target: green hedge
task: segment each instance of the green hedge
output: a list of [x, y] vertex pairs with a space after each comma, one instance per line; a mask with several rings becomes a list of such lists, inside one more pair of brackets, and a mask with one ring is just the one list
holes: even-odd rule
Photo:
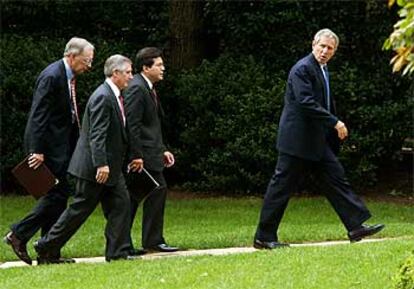
[[[178, 152], [178, 169], [183, 175], [187, 187], [199, 190], [242, 192], [246, 193], [263, 191], [273, 171], [277, 158], [275, 146], [278, 121], [283, 101], [287, 72], [282, 71], [269, 73], [267, 64], [258, 62], [252, 56], [240, 57], [225, 55], [212, 62], [205, 62], [198, 68], [193, 71], [181, 74], [175, 81], [175, 100], [178, 104], [176, 117], [178, 120], [175, 128], [179, 133], [176, 141]], [[395, 84], [391, 82], [383, 84], [380, 78], [367, 87], [367, 81], [355, 67], [345, 62], [342, 66], [337, 65], [335, 70], [331, 72], [332, 90], [338, 96], [339, 117], [346, 122], [350, 130], [350, 138], [344, 142], [340, 157], [347, 169], [347, 174], [355, 185], [369, 185], [375, 183], [378, 166], [387, 161], [390, 162], [398, 152], [409, 130], [411, 113], [413, 106], [412, 99], [406, 95], [397, 97], [391, 93]], [[309, 190], [313, 190], [312, 178], [308, 179]], [[376, 91], [377, 86], [383, 86], [383, 92]]]
[[[405, 138], [412, 136], [412, 113], [414, 106], [414, 78], [403, 78], [392, 74], [389, 62], [392, 54], [381, 51], [382, 43], [391, 31], [397, 15], [386, 7], [386, 1], [288, 1], [270, 0], [266, 1], [206, 1], [204, 12], [204, 31], [207, 38], [205, 60], [201, 66], [193, 70], [168, 73], [159, 88], [167, 116], [165, 127], [166, 138], [178, 158], [176, 167], [169, 170], [170, 184], [184, 185], [192, 189], [250, 193], [262, 193], [273, 171], [277, 156], [275, 146], [277, 127], [288, 70], [297, 60], [310, 52], [312, 35], [320, 28], [329, 27], [339, 34], [341, 41], [337, 54], [330, 64], [332, 91], [337, 102], [339, 117], [347, 124], [351, 135], [344, 144], [340, 157], [353, 184], [366, 186], [376, 183], [377, 172], [400, 158], [399, 151]], [[153, 45], [167, 48], [166, 63], [168, 68], [168, 1], [148, 2], [113, 1], [105, 2], [85, 2], [81, 9], [78, 1], [65, 1], [9, 2], [2, 11], [2, 23], [0, 71], [1, 91], [1, 180], [2, 192], [16, 190], [10, 170], [23, 156], [22, 138], [31, 101], [35, 79], [41, 70], [49, 63], [61, 57], [65, 42], [73, 35], [85, 37], [96, 45], [96, 55], [92, 71], [79, 78], [78, 86], [81, 112], [89, 95], [103, 79], [103, 61], [111, 54], [120, 53], [133, 58], [136, 50], [144, 46]], [[110, 17], [119, 10], [118, 17]]]
[[262, 186], [273, 169], [275, 158], [275, 141], [276, 125], [280, 110], [284, 85], [284, 81], [274, 75], [268, 75], [265, 66], [257, 64], [252, 57], [238, 58], [224, 56], [213, 62], [205, 62], [198, 68], [191, 72], [181, 74], [177, 79], [175, 85], [175, 91], [179, 105], [177, 116], [179, 135], [178, 170], [187, 176], [186, 183], [191, 189], [238, 192], [256, 190], [258, 186]]

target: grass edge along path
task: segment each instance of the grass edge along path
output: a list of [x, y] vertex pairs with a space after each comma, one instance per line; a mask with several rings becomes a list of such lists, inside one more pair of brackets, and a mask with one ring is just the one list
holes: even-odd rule
[[[252, 247], [233, 247], [231, 248], [218, 248], [212, 249], [192, 250], [192, 249], [169, 253], [151, 253], [140, 256], [137, 256], [136, 260], [150, 260], [168, 257], [183, 257], [205, 255], [213, 256], [220, 255], [247, 253], [251, 253], [259, 251], [259, 250]], [[350, 244], [349, 240], [342, 240], [338, 241], [332, 241], [316, 242], [302, 243], [290, 244], [291, 248], [310, 247], [333, 246]], [[101, 256], [99, 257], [75, 258], [76, 263], [105, 263], [105, 258]], [[0, 269], [30, 266], [22, 261], [10, 261], [8, 262], [0, 263]], [[354, 244], [379, 242], [391, 240], [402, 240], [408, 238], [401, 237], [396, 238], [379, 238], [365, 239]], [[34, 261], [32, 266], [37, 266], [37, 261]], [[277, 250], [285, 250], [283, 249], [274, 249]]]

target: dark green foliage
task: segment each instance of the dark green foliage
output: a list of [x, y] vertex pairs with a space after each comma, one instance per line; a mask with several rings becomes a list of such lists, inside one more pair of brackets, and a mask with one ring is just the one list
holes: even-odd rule
[[[252, 55], [257, 63], [264, 63], [268, 75], [273, 75], [280, 71], [284, 71], [284, 75], [279, 77], [286, 78], [290, 67], [299, 59], [311, 51], [311, 40], [316, 31], [327, 26], [332, 29], [340, 36], [340, 45], [337, 54], [330, 64], [332, 91], [336, 99], [339, 118], [345, 122], [350, 132], [350, 137], [344, 143], [340, 157], [346, 167], [348, 175], [354, 185], [368, 186], [376, 183], [376, 176], [379, 168], [386, 167], [401, 157], [399, 153], [405, 138], [412, 136], [412, 118], [414, 90], [413, 79], [402, 79], [397, 75], [392, 75], [389, 63], [390, 55], [381, 50], [382, 44], [395, 20], [395, 15], [387, 9], [386, 4], [375, 1], [351, 1], [346, 3], [339, 1], [247, 1], [243, 2], [209, 2], [205, 9], [211, 23], [210, 37], [220, 39], [218, 54], [226, 53], [240, 57]], [[230, 75], [238, 72], [229, 70]], [[251, 125], [250, 130], [257, 129]], [[249, 183], [254, 187], [257, 183]], [[261, 185], [254, 188], [261, 189]], [[248, 163], [243, 168], [248, 168]], [[276, 115], [281, 111], [275, 111]]]
[[341, 42], [336, 55], [329, 65], [332, 91], [336, 99], [339, 117], [350, 129], [350, 138], [344, 142], [340, 157], [353, 184], [369, 185], [375, 183], [378, 170], [398, 159], [401, 145], [406, 137], [413, 137], [412, 116], [414, 105], [414, 80], [391, 74], [389, 62], [391, 55], [382, 51], [382, 43], [392, 30], [397, 15], [386, 7], [386, 1], [367, 0], [363, 1], [207, 1], [205, 7], [206, 60], [194, 71], [168, 71], [168, 1], [2, 1], [1, 19], [2, 23], [0, 70], [1, 122], [1, 183], [3, 191], [14, 182], [9, 170], [23, 157], [22, 140], [36, 77], [47, 64], [62, 57], [65, 43], [73, 36], [85, 37], [95, 45], [96, 53], [92, 71], [78, 78], [78, 91], [81, 113], [90, 94], [103, 79], [103, 65], [106, 58], [117, 52], [132, 58], [140, 47], [153, 45], [167, 48], [165, 58], [167, 66], [166, 79], [158, 86], [168, 120], [165, 124], [166, 138], [177, 158], [177, 166], [166, 173], [171, 177], [170, 183], [184, 184], [193, 189], [262, 193], [273, 171], [277, 156], [275, 148], [277, 125], [282, 104], [285, 83], [290, 68], [297, 60], [310, 52], [312, 36], [320, 28], [329, 27], [339, 35]]
[[335, 94], [340, 117], [346, 124], [350, 131], [349, 137], [342, 145], [341, 161], [349, 169], [348, 174], [353, 183], [366, 186], [375, 184], [377, 169], [382, 166], [387, 166], [392, 162], [401, 159], [400, 152], [404, 139], [408, 137], [412, 126], [412, 112], [414, 108], [414, 86], [409, 87], [409, 81], [399, 81], [397, 77], [386, 74], [387, 64], [378, 64], [372, 65], [373, 72], [367, 78], [365, 72], [358, 65], [345, 62], [342, 67], [338, 67], [332, 74], [332, 90]]
[[240, 192], [246, 192], [263, 188], [274, 166], [275, 158], [275, 135], [281, 104], [283, 98], [284, 82], [276, 75], [269, 75], [264, 65], [256, 63], [252, 57], [237, 58], [222, 56], [213, 63], [205, 62], [197, 69], [192, 72], [182, 74], [176, 81], [176, 92], [180, 106], [178, 115], [179, 141], [182, 145], [178, 154], [180, 170], [192, 176], [186, 180], [193, 183], [191, 187], [203, 190], [230, 190]]

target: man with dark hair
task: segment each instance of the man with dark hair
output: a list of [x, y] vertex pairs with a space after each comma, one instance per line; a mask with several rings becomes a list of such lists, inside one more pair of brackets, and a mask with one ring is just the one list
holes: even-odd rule
[[289, 244], [279, 243], [277, 234], [278, 228], [291, 194], [297, 191], [298, 182], [306, 170], [310, 170], [319, 176], [325, 189], [326, 196], [340, 218], [348, 232], [348, 237], [352, 243], [383, 230], [384, 224], [371, 225], [362, 224], [372, 216], [362, 200], [353, 192], [349, 183], [345, 176], [344, 169], [335, 155], [339, 150], [339, 140], [345, 139], [348, 134], [346, 126], [336, 115], [335, 104], [330, 91], [327, 64], [334, 54], [339, 44], [339, 37], [329, 29], [323, 29], [317, 32], [312, 43], [312, 53], [298, 61], [293, 67], [289, 74], [282, 113], [279, 125], [277, 146], [279, 155], [275, 171], [268, 185], [264, 200], [256, 233], [254, 239], [254, 247], [260, 249], [273, 249], [286, 246]]
[[131, 230], [139, 203], [144, 200], [143, 207], [142, 232], [142, 243], [144, 251], [135, 250], [131, 239], [131, 254], [137, 255], [149, 251], [170, 252], [177, 251], [178, 248], [167, 245], [163, 236], [164, 213], [167, 191], [167, 185], [163, 173], [164, 167], [171, 167], [175, 162], [173, 154], [166, 149], [163, 140], [161, 126], [162, 118], [164, 114], [159, 97], [155, 91], [154, 84], [162, 80], [165, 69], [162, 57], [162, 51], [154, 47], [146, 47], [137, 52], [135, 65], [138, 72], [125, 90], [125, 107], [128, 123], [128, 134], [130, 142], [129, 158], [142, 160], [137, 170], [141, 171], [144, 167], [160, 186], [154, 188], [154, 183], [146, 173], [129, 173], [127, 177], [127, 185], [130, 193], [131, 203]]
[[[75, 77], [91, 68], [94, 54], [94, 46], [85, 39], [74, 37], [66, 45], [63, 58], [47, 66], [40, 74], [36, 82], [31, 109], [24, 136], [25, 150], [30, 155], [28, 160], [30, 168], [37, 169], [43, 162], [50, 169], [59, 181], [47, 194], [39, 199], [36, 205], [26, 217], [11, 226], [11, 230], [4, 239], [6, 243], [10, 245], [18, 257], [23, 261], [31, 265], [32, 261], [27, 252], [26, 244], [40, 228], [41, 236], [45, 235], [56, 221], [67, 206], [67, 201], [70, 194], [70, 189], [66, 175], [69, 162], [79, 134], [80, 125], [76, 99]], [[59, 259], [63, 262], [74, 262], [70, 259]], [[60, 252], [56, 252], [55, 260], [60, 258]]]
[[[34, 246], [38, 256], [38, 264], [58, 263], [54, 256], [76, 232], [94, 210], [100, 202], [107, 222], [105, 230], [106, 244], [105, 257], [106, 261], [121, 259], [128, 259], [129, 241], [129, 198], [122, 170], [126, 153], [128, 141], [126, 130], [126, 120], [121, 92], [132, 78], [132, 70], [131, 61], [122, 55], [116, 54], [107, 59], [104, 66], [105, 82], [96, 89], [88, 100], [82, 124], [82, 131], [69, 166], [68, 172], [76, 178], [76, 192], [73, 201], [45, 236], [36, 242]], [[136, 163], [132, 161], [129, 166], [135, 167]]]

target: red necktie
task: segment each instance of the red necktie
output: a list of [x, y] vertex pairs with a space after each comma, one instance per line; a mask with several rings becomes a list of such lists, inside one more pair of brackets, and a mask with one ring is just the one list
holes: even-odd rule
[[71, 92], [71, 97], [74, 113], [79, 129], [81, 129], [80, 121], [79, 117], [77, 104], [76, 97], [76, 88], [75, 90], [76, 84], [76, 80], [74, 76], [70, 82]]
[[126, 119], [124, 109], [124, 97], [121, 95], [119, 95], [119, 100], [121, 113], [122, 115], [122, 120], [125, 127], [125, 125]]

